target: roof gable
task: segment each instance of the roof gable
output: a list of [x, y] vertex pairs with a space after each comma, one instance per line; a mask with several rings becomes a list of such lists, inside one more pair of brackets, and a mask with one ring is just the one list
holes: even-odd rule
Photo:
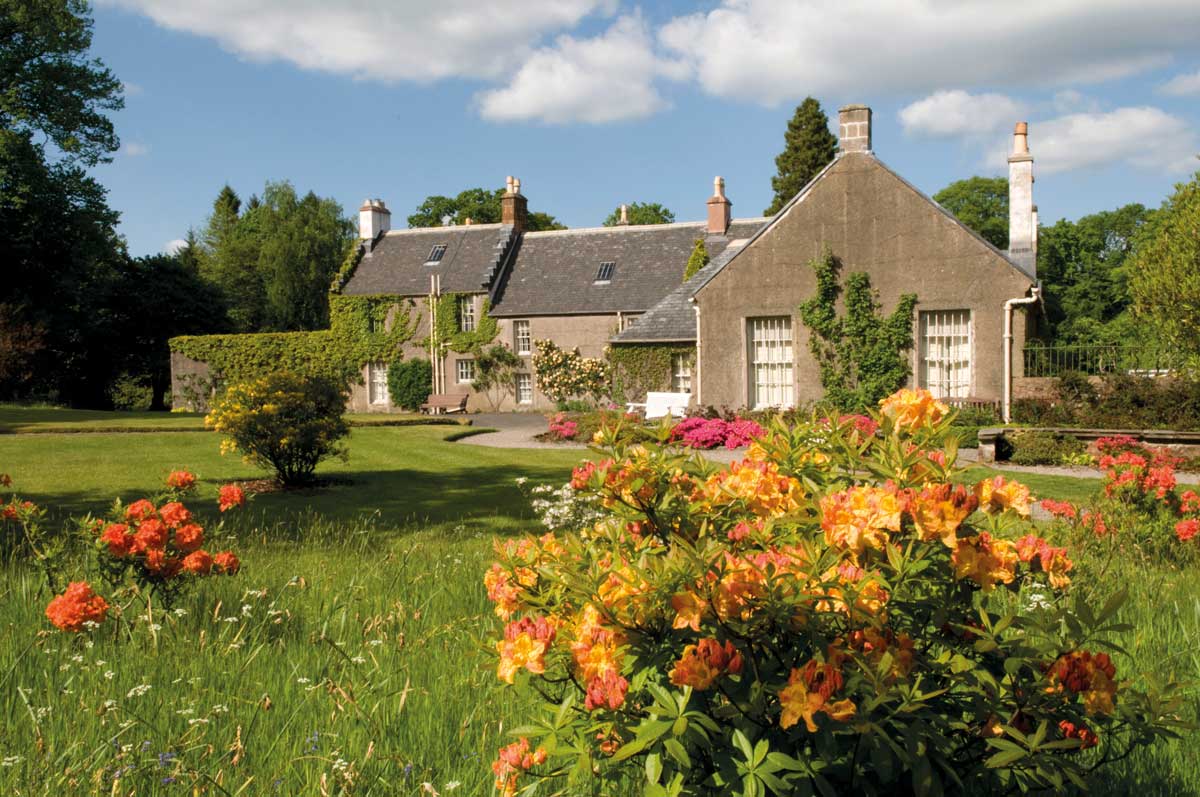
[[[511, 225], [487, 224], [401, 230], [384, 233], [365, 254], [342, 291], [349, 295], [426, 295], [430, 289], [430, 276], [439, 275], [442, 292], [482, 292], [491, 286], [511, 248], [515, 235]], [[444, 245], [444, 250], [435, 261], [430, 261], [431, 253]]]

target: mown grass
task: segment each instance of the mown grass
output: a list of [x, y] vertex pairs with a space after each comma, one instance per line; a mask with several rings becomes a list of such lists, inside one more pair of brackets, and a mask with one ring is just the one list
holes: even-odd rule
[[[41, 613], [48, 597], [37, 574], [14, 563], [0, 569], [0, 793], [23, 795], [289, 794], [427, 794], [425, 782], [445, 796], [490, 794], [489, 763], [508, 729], [528, 718], [531, 708], [497, 683], [487, 647], [499, 628], [480, 584], [494, 537], [534, 528], [515, 478], [562, 482], [581, 452], [489, 449], [446, 442], [451, 427], [355, 428], [349, 463], [331, 463], [320, 470], [336, 483], [308, 492], [262, 494], [217, 532], [243, 556], [242, 575], [207, 580], [169, 612], [155, 604], [151, 618], [137, 602], [93, 636], [71, 637], [52, 631]], [[233, 457], [220, 457], [212, 435], [71, 434], [0, 437], [0, 471], [12, 473], [21, 495], [56, 509], [55, 521], [157, 490], [167, 471], [187, 465], [203, 480], [193, 505], [216, 528], [215, 493], [219, 483], [262, 475]], [[1130, 655], [1117, 657], [1123, 678], [1200, 680], [1200, 582], [1190, 572], [1131, 556], [1100, 557], [1078, 556], [1077, 583], [1131, 591], [1122, 616], [1134, 629], [1121, 640]], [[1137, 753], [1096, 778], [1092, 788], [1100, 794], [1200, 794], [1200, 766], [1193, 737]], [[1094, 486], [1061, 476], [1042, 481], [1022, 475], [1040, 495], [1076, 499]], [[1195, 691], [1188, 712], [1196, 717]]]

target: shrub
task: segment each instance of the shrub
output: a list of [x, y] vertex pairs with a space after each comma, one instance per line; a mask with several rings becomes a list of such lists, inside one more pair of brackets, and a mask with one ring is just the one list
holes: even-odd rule
[[[56, 592], [60, 584], [59, 575], [61, 556], [67, 546], [63, 535], [51, 533], [45, 526], [46, 510], [14, 494], [9, 496], [8, 502], [0, 503], [0, 561], [7, 561], [12, 558], [27, 559], [35, 563], [43, 573], [51, 590]], [[0, 487], [8, 488], [12, 486], [12, 478], [7, 474], [0, 471]]]
[[682, 420], [672, 428], [670, 439], [686, 447], [700, 449], [711, 449], [720, 446], [733, 449], [748, 445], [757, 437], [763, 433], [763, 428], [753, 420], [739, 418], [729, 421], [719, 418], [688, 417]]
[[533, 364], [538, 390], [555, 403], [565, 402], [573, 398], [585, 397], [598, 402], [609, 390], [609, 365], [604, 359], [583, 358], [577, 349], [570, 351], [563, 350], [549, 340], [536, 340], [534, 344]]
[[394, 406], [416, 412], [429, 396], [432, 382], [432, 366], [428, 360], [416, 359], [395, 361], [388, 366], [387, 377], [389, 399]]
[[1060, 465], [1069, 459], [1087, 455], [1087, 445], [1074, 436], [1055, 432], [1033, 431], [1017, 431], [1006, 435], [1010, 440], [1011, 452], [1008, 457], [1012, 463], [1022, 465]]
[[[577, 532], [497, 542], [499, 558], [483, 579], [497, 615], [508, 622], [497, 645], [497, 677], [541, 701], [545, 710], [520, 729], [492, 767], [501, 793], [514, 795], [527, 779], [565, 775], [599, 794], [621, 777], [643, 779], [647, 795], [898, 793], [1061, 791], [1069, 781], [1080, 786], [1090, 764], [1172, 732], [1179, 701], [1170, 692], [1142, 694], [1102, 651], [1119, 598], [1085, 607], [1071, 597], [1068, 552], [1037, 537], [1029, 526], [1030, 498], [1027, 488], [999, 477], [959, 487], [945, 408], [922, 391], [903, 391], [873, 415], [879, 433], [867, 436], [852, 419], [823, 424], [820, 414], [793, 428], [774, 422], [743, 460], [723, 469], [652, 442], [627, 443], [617, 429], [602, 434], [606, 457], [576, 469], [571, 485], [603, 506], [606, 518]], [[1035, 588], [1048, 596], [1031, 608], [1020, 593]], [[1079, 756], [1091, 745], [1102, 748], [1098, 756]]]
[[1068, 373], [1057, 379], [1054, 399], [1019, 399], [1013, 402], [1013, 418], [1023, 424], [1035, 426], [1120, 429], [1125, 428], [1164, 428], [1180, 430], [1200, 430], [1200, 381], [1182, 378], [1157, 378], [1112, 374], [1101, 377], [1097, 388], [1084, 375]]
[[569, 419], [565, 412], [558, 412], [548, 420], [548, 431], [546, 437], [551, 440], [556, 441], [572, 441], [576, 439], [578, 432], [578, 425], [576, 421]]
[[349, 432], [349, 426], [343, 415], [346, 399], [344, 386], [326, 377], [312, 376], [307, 377], [281, 372], [255, 381], [231, 387], [217, 402], [205, 419], [205, 425], [226, 436], [221, 449], [239, 451], [251, 462], [261, 467], [273, 469], [280, 483], [287, 486], [311, 483], [317, 465], [326, 458], [347, 456], [340, 442]]

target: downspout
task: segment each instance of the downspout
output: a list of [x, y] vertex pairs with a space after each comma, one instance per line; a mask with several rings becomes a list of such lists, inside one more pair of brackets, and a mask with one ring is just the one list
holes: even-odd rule
[[1013, 339], [1013, 311], [1016, 306], [1034, 304], [1040, 300], [1040, 286], [1036, 285], [1031, 290], [1031, 295], [1027, 297], [1018, 297], [1007, 300], [1004, 305], [1004, 376], [1002, 417], [1005, 424], [1011, 423], [1011, 412], [1013, 377], [1012, 359]]
[[695, 370], [694, 389], [693, 393], [695, 406], [702, 406], [701, 401], [701, 359], [700, 355], [701, 351], [700, 328], [700, 307], [696, 301], [694, 295], [687, 300], [692, 306], [695, 314], [696, 326], [695, 339]]

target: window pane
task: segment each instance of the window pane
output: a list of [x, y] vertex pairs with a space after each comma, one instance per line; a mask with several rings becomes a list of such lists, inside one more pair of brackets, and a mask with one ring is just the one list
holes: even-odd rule
[[532, 383], [532, 375], [525, 373], [519, 373], [517, 376], [517, 398], [518, 402], [523, 404], [532, 403], [533, 398]]
[[474, 296], [462, 296], [458, 298], [458, 311], [461, 331], [467, 332], [475, 330]]
[[772, 407], [791, 407], [794, 403], [793, 347], [790, 316], [748, 318], [748, 345], [750, 404], [757, 409]]
[[691, 355], [686, 353], [674, 353], [672, 357], [672, 391], [679, 393], [691, 393]]
[[380, 363], [373, 363], [368, 365], [368, 381], [369, 403], [373, 405], [387, 405], [389, 401], [387, 378], [387, 366]]
[[972, 378], [970, 310], [965, 310], [921, 311], [918, 322], [919, 332], [918, 354], [920, 358], [918, 374], [920, 386], [926, 388], [939, 398], [962, 398], [970, 395]]
[[530, 323], [528, 320], [518, 320], [514, 322], [515, 346], [516, 353], [522, 355], [526, 355], [531, 353], [531, 346]]
[[473, 360], [460, 359], [456, 361], [456, 374], [458, 383], [470, 383], [474, 381], [475, 375], [475, 364]]

